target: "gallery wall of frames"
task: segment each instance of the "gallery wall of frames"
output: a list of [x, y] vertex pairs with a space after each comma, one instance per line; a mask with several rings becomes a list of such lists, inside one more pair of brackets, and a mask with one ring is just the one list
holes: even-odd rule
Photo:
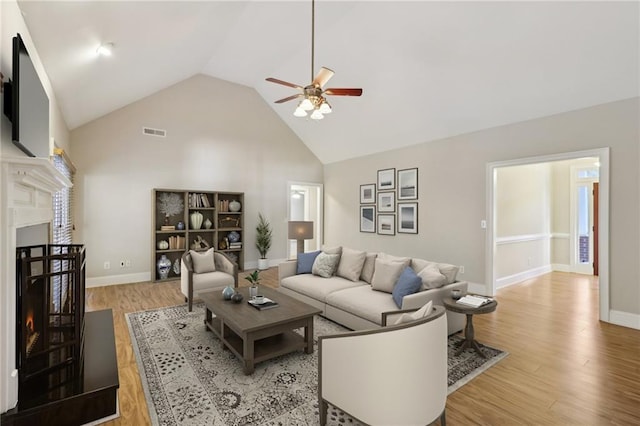
[[371, 233], [376, 233], [380, 235], [393, 235], [397, 233], [418, 234], [418, 168], [413, 168], [396, 170], [395, 168], [377, 170], [377, 183], [360, 184], [360, 232]]

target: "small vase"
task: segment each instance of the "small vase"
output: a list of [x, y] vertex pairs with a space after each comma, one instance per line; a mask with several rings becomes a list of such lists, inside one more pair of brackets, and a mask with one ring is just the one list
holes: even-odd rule
[[179, 221], [176, 226], [176, 229], [179, 230], [183, 230], [185, 229], [185, 225], [184, 222], [180, 221]]
[[166, 255], [162, 255], [160, 259], [157, 262], [157, 268], [160, 279], [167, 279], [170, 271], [171, 269], [172, 264], [171, 260], [166, 257]]
[[231, 200], [233, 201], [229, 202], [229, 210], [232, 212], [239, 212], [241, 208], [241, 204], [240, 202], [236, 200]]
[[157, 245], [159, 250], [167, 250], [169, 247], [169, 245], [167, 241], [166, 240], [162, 240], [157, 243]]
[[228, 286], [224, 288], [222, 292], [223, 298], [226, 300], [230, 300], [233, 295], [234, 295], [235, 291], [234, 287]]
[[243, 296], [241, 293], [237, 292], [236, 292], [231, 296], [231, 300], [235, 303], [239, 303], [243, 300]]
[[181, 259], [179, 258], [177, 258], [174, 263], [173, 266], [173, 271], [176, 275], [180, 275], [181, 271]]
[[252, 284], [249, 289], [249, 297], [252, 301], [258, 294], [258, 285], [256, 284]]
[[190, 219], [191, 225], [191, 229], [200, 229], [202, 225], [203, 220], [203, 216], [200, 212], [196, 211], [192, 213], [191, 212]]
[[204, 225], [206, 229], [210, 229], [212, 225], [212, 223], [210, 219], [208, 218], [204, 221]]

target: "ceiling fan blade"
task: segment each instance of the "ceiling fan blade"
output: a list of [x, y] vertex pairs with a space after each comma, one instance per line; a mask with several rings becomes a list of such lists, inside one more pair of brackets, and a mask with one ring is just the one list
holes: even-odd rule
[[363, 92], [364, 91], [360, 88], [328, 88], [330, 89], [326, 89], [323, 93], [327, 95], [340, 96], [361, 96]]
[[290, 87], [298, 89], [303, 90], [303, 87], [292, 83], [281, 80], [274, 78], [268, 77], [270, 78], [266, 78], [266, 81], [272, 82], [278, 84], [284, 85]]
[[322, 67], [314, 79], [312, 83], [314, 86], [322, 88], [334, 74], [334, 71], [325, 67]]
[[275, 103], [282, 103], [298, 98], [303, 96], [303, 94], [298, 94], [294, 95], [275, 101]]

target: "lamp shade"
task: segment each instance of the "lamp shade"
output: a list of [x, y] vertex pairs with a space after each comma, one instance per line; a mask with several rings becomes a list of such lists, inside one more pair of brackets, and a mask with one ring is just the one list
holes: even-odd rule
[[311, 239], [313, 238], [313, 221], [288, 221], [288, 239], [300, 240]]

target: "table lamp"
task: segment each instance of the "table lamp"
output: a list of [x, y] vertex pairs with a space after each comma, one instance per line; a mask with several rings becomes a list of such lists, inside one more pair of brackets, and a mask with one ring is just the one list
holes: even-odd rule
[[297, 253], [304, 253], [304, 240], [313, 238], [313, 221], [288, 221], [288, 238], [291, 239], [297, 240]]

